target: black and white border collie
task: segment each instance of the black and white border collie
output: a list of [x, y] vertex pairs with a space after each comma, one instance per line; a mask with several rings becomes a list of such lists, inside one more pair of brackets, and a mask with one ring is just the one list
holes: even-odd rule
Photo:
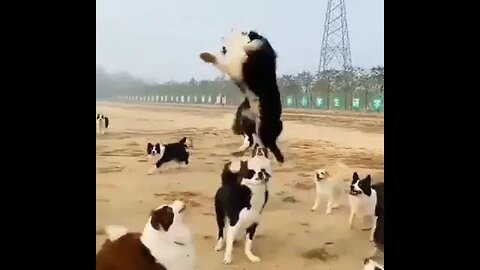
[[372, 185], [372, 188], [376, 191], [377, 195], [377, 202], [375, 210], [376, 222], [374, 233], [374, 237], [375, 248], [373, 251], [371, 256], [375, 256], [377, 250], [380, 250], [383, 254], [384, 250], [384, 219], [385, 221], [384, 212], [384, 183], [383, 182]]
[[108, 238], [96, 256], [96, 270], [155, 270], [194, 270], [196, 266], [196, 255], [191, 232], [187, 225], [183, 221], [183, 212], [185, 208], [185, 203], [178, 200], [169, 205], [162, 205], [151, 211], [150, 215], [142, 233], [133, 232], [129, 232], [127, 228], [122, 226], [106, 226], [105, 231]]
[[364, 260], [364, 270], [384, 270], [384, 266], [377, 262], [371, 258], [368, 258]]
[[[355, 217], [359, 216], [370, 219], [370, 223], [363, 230], [371, 230], [370, 237], [370, 241], [374, 241], [374, 235], [376, 230], [377, 222], [377, 215], [379, 212], [377, 208], [377, 203], [379, 198], [375, 189], [376, 185], [380, 186], [379, 188], [383, 187], [382, 184], [378, 184], [374, 185], [371, 184], [372, 180], [370, 175], [367, 175], [364, 179], [360, 179], [360, 178], [357, 172], [354, 172], [352, 178], [348, 199], [350, 207], [350, 212], [349, 223], [350, 229], [353, 229], [353, 222]], [[383, 195], [383, 188], [381, 191]], [[383, 198], [382, 201], [383, 204]]]
[[[215, 66], [222, 72], [230, 77], [245, 95], [248, 102], [248, 108], [243, 102], [239, 107], [242, 117], [247, 116], [255, 121], [256, 127], [253, 136], [259, 145], [267, 147], [274, 155], [278, 162], [283, 163], [285, 158], [277, 145], [277, 140], [283, 129], [283, 123], [281, 119], [282, 109], [280, 94], [277, 83], [276, 74], [276, 59], [277, 55], [267, 39], [256, 32], [252, 31], [249, 32], [235, 33], [227, 40], [221, 50], [220, 54], [202, 53], [200, 56], [202, 60]], [[238, 122], [238, 109], [235, 122]]]
[[102, 114], [96, 114], [96, 120], [97, 134], [104, 134], [105, 129], [107, 129], [109, 125], [109, 118]]
[[262, 160], [267, 158], [257, 155], [256, 157], [245, 161], [233, 161], [225, 164], [221, 175], [222, 181], [221, 187], [217, 191], [215, 197], [215, 209], [218, 228], [218, 234], [217, 243], [215, 247], [216, 252], [222, 250], [226, 243], [224, 258], [224, 263], [229, 265], [232, 261], [232, 256], [233, 242], [246, 234], [245, 247], [244, 251], [249, 260], [253, 262], [257, 262], [261, 259], [252, 253], [252, 241], [259, 223], [262, 212], [268, 200], [268, 183], [272, 176], [268, 171], [269, 169]]
[[172, 161], [176, 161], [180, 163], [184, 162], [187, 166], [189, 163], [189, 155], [188, 149], [193, 148], [193, 144], [191, 140], [184, 136], [179, 142], [167, 144], [156, 143], [154, 146], [151, 142], [147, 144], [147, 151], [148, 159], [153, 161], [154, 165], [146, 174], [152, 174], [160, 168], [163, 164]]

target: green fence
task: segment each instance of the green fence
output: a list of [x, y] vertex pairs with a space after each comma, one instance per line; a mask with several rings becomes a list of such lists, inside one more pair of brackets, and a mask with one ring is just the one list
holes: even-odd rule
[[[282, 97], [282, 103], [285, 108], [314, 109], [319, 110], [333, 110], [337, 111], [348, 110], [362, 112], [384, 112], [384, 96], [380, 94], [368, 92], [366, 93], [354, 93], [349, 95], [345, 95], [341, 93], [332, 93], [330, 96], [326, 95], [297, 95], [295, 96], [289, 95]], [[119, 96], [118, 99], [128, 102], [139, 102], [162, 103], [195, 104], [226, 105], [237, 105], [244, 101], [242, 97], [238, 96], [212, 95], [195, 95], [161, 95], [147, 96], [139, 95]]]

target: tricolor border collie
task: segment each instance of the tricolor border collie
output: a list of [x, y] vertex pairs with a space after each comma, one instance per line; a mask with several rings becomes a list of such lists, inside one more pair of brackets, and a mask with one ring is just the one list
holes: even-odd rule
[[189, 157], [190, 155], [188, 149], [193, 148], [193, 144], [191, 140], [184, 136], [179, 142], [166, 144], [156, 143], [154, 146], [151, 142], [147, 144], [147, 154], [149, 159], [154, 163], [153, 167], [149, 170], [147, 174], [152, 174], [156, 171], [158, 171], [161, 166], [167, 162], [176, 161], [180, 163], [185, 163], [185, 165], [189, 165]]
[[105, 129], [107, 129], [109, 125], [109, 118], [102, 114], [96, 114], [96, 120], [97, 134], [104, 134]]
[[[276, 59], [277, 55], [267, 39], [256, 32], [250, 31], [251, 32], [234, 33], [225, 43], [221, 50], [220, 54], [215, 55], [207, 52], [200, 54], [202, 60], [215, 66], [222, 72], [230, 77], [245, 95], [249, 106], [245, 106], [245, 102], [240, 105], [241, 115], [249, 117], [256, 122], [254, 137], [256, 141], [259, 145], [267, 147], [274, 155], [278, 162], [283, 163], [285, 158], [277, 145], [277, 140], [283, 129], [283, 123], [281, 119], [282, 109], [280, 94], [277, 83], [276, 72]], [[238, 122], [238, 109], [235, 122]]]
[[191, 270], [195, 269], [196, 260], [196, 256], [190, 229], [183, 222], [183, 211], [185, 208], [185, 203], [181, 201], [176, 201], [169, 205], [163, 205], [152, 211], [142, 233], [128, 232], [128, 229], [122, 226], [108, 226], [105, 228], [108, 238], [105, 242], [96, 256], [96, 270]]
[[218, 236], [215, 251], [221, 251], [226, 243], [223, 263], [228, 264], [232, 263], [232, 256], [233, 242], [246, 234], [245, 247], [244, 251], [249, 260], [253, 262], [257, 262], [261, 259], [252, 253], [252, 242], [263, 210], [268, 200], [268, 185], [271, 175], [268, 171], [269, 169], [262, 160], [267, 158], [261, 156], [257, 156], [246, 161], [233, 161], [225, 164], [221, 175], [222, 183], [215, 196], [215, 209], [218, 228]]

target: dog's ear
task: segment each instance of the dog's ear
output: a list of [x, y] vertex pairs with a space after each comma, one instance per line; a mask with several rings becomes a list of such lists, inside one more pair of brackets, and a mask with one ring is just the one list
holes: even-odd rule
[[269, 158], [269, 152], [268, 148], [264, 147], [262, 149], [264, 153], [264, 156], [267, 158]]
[[354, 181], [359, 180], [359, 176], [357, 172], [354, 172], [352, 178]]
[[369, 186], [371, 186], [371, 182], [372, 178], [371, 180], [371, 175], [367, 175], [365, 179], [363, 179], [364, 183]]
[[188, 138], [184, 137], [178, 142], [181, 144], [185, 144], [187, 139]]
[[256, 32], [254, 31], [249, 31], [248, 34], [248, 36], [250, 40], [251, 41], [263, 38]]
[[153, 144], [151, 144], [150, 141], [147, 145], [147, 154], [151, 154], [149, 153], [151, 152], [153, 148]]
[[238, 173], [238, 174], [237, 180], [240, 184], [243, 178], [248, 178], [249, 172], [250, 170], [248, 168], [248, 161], [240, 161], [240, 169]]
[[164, 231], [168, 231], [168, 230], [173, 222], [174, 216], [173, 209], [169, 206], [163, 206], [162, 208], [155, 210], [151, 212], [151, 220], [150, 222], [152, 227], [156, 230], [160, 230], [160, 226], [162, 227]]

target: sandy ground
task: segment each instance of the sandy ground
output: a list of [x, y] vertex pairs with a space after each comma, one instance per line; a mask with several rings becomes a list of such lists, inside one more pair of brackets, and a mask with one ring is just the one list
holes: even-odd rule
[[[197, 252], [199, 269], [211, 270], [222, 269], [363, 269], [362, 261], [374, 245], [368, 241], [368, 232], [361, 230], [361, 219], [357, 220], [354, 231], [348, 229], [348, 209], [346, 198], [350, 175], [355, 171], [372, 174], [375, 182], [383, 180], [384, 158], [383, 118], [289, 113], [284, 114], [284, 131], [279, 141], [287, 162], [281, 166], [272, 160], [274, 174], [271, 195], [253, 243], [253, 252], [263, 260], [258, 263], [251, 263], [243, 253], [243, 241], [234, 249], [233, 264], [229, 266], [222, 264], [223, 252], [215, 252], [214, 248], [217, 228], [214, 213], [213, 197], [220, 183], [220, 174], [223, 164], [233, 157], [229, 154], [241, 144], [241, 138], [232, 134], [230, 129], [234, 111], [228, 108], [195, 108], [97, 103], [97, 112], [106, 114], [110, 119], [111, 125], [106, 135], [97, 135], [96, 148], [96, 221], [97, 226], [96, 245], [97, 252], [105, 238], [100, 229], [107, 224], [122, 224], [134, 231], [142, 231], [151, 209], [175, 199], [181, 199], [187, 202], [185, 218], [193, 232]], [[345, 188], [344, 205], [330, 216], [325, 214], [325, 202], [314, 212], [310, 211], [315, 197], [313, 171], [319, 167], [338, 168], [333, 165], [340, 161], [350, 168], [337, 171], [347, 178], [343, 183]], [[185, 136], [193, 138], [194, 147], [191, 151], [190, 164], [187, 168], [173, 164], [166, 165], [159, 174], [147, 175], [150, 164], [145, 162], [147, 142], [174, 142]]]

